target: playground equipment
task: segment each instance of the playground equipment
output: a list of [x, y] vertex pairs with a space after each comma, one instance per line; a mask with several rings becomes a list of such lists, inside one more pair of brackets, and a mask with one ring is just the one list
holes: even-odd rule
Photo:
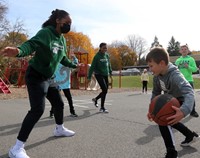
[[26, 70], [28, 66], [28, 60], [25, 58], [21, 58], [15, 61], [15, 62], [11, 64], [12, 63], [8, 63], [8, 64], [5, 70], [4, 76], [4, 80], [6, 83], [9, 82], [10, 79], [14, 77], [13, 76], [17, 78], [17, 82], [16, 83], [17, 87], [22, 87], [20, 86], [25, 85], [25, 81], [24, 79]]
[[21, 62], [20, 66], [21, 66], [19, 69], [19, 74], [17, 82], [17, 86], [20, 87], [23, 85], [25, 85], [25, 76], [26, 70], [28, 66], [28, 61], [24, 59], [23, 59], [19, 62]]
[[[82, 88], [90, 90], [98, 90], [99, 88], [99, 86], [95, 78], [96, 77], [92, 78], [91, 82], [88, 87], [87, 79], [88, 69], [89, 71], [88, 62], [88, 52], [82, 48], [80, 47], [76, 47], [78, 48], [72, 49], [72, 53], [75, 54], [81, 64], [80, 68], [73, 70], [71, 74], [71, 88], [74, 89], [80, 89]], [[26, 84], [25, 83], [24, 77], [25, 79], [25, 73], [28, 66], [28, 60], [31, 58], [27, 57], [29, 58], [20, 58], [16, 60], [13, 62], [8, 62], [8, 65], [7, 65], [3, 75], [0, 76], [1, 77], [3, 76], [2, 80], [4, 81], [4, 84], [9, 84], [13, 84], [13, 81], [10, 83], [11, 79], [18, 80], [14, 83], [17, 87], [21, 87]], [[112, 85], [110, 82], [109, 85], [112, 89]]]
[[[90, 65], [89, 63], [88, 65], [88, 52], [82, 48], [80, 47], [76, 47], [78, 48], [73, 49], [73, 52], [76, 56], [81, 64], [81, 65], [77, 71], [72, 72], [71, 81], [71, 87], [75, 89], [81, 89], [83, 86], [85, 90], [96, 90], [100, 89], [100, 87], [94, 76], [92, 77], [91, 81], [88, 86], [87, 80], [87, 76]], [[112, 81], [109, 81], [109, 87], [112, 88]]]
[[96, 90], [100, 89], [100, 87], [95, 77], [93, 75], [90, 82], [88, 85], [87, 90]]
[[[94, 75], [93, 74], [90, 82], [88, 85], [87, 90], [96, 90], [100, 89], [100, 87]], [[113, 86], [113, 81], [109, 79], [108, 82], [108, 88], [112, 88]], [[91, 65], [92, 64], [88, 64], [88, 71], [89, 69]]]
[[87, 87], [87, 81], [88, 65], [88, 52], [79, 46], [79, 47], [73, 49], [73, 52], [76, 56], [78, 58], [79, 62], [81, 65], [78, 70], [73, 72], [71, 78], [71, 87], [75, 89], [81, 89], [83, 87], [86, 91]]
[[7, 94], [12, 92], [9, 90], [9, 86], [6, 84], [5, 83], [1, 77], [0, 80], [0, 93], [4, 93]]

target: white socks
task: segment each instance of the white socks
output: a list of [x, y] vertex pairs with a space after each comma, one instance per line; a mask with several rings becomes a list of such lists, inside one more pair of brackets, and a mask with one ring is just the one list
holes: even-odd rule
[[[17, 149], [24, 148], [25, 144], [25, 142], [23, 142], [17, 139], [16, 142], [16, 143], [13, 148], [19, 150]], [[63, 124], [61, 125], [56, 125], [56, 129], [60, 131], [64, 129], [65, 128]]]
[[63, 124], [61, 125], [56, 125], [56, 129], [60, 131], [60, 130], [64, 129], [64, 125]]
[[16, 142], [15, 146], [14, 144], [14, 149], [17, 149], [24, 148], [24, 144], [25, 146], [24, 142], [21, 141], [17, 139]]

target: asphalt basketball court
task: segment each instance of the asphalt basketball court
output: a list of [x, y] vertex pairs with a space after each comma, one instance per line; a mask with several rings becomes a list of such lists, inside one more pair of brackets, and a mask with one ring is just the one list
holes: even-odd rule
[[[55, 138], [52, 134], [55, 124], [54, 119], [50, 119], [49, 116], [50, 105], [47, 101], [45, 112], [40, 120], [36, 125], [30, 135], [25, 147], [28, 155], [32, 158], [37, 158], [41, 157], [48, 158], [163, 158], [165, 151], [165, 147], [156, 124], [147, 120], [146, 115], [151, 94], [142, 94], [141, 92], [134, 92], [112, 93], [108, 93], [105, 105], [109, 111], [109, 114], [98, 113], [99, 109], [94, 106], [91, 100], [94, 96], [93, 95], [75, 96], [73, 97], [76, 113], [80, 116], [77, 118], [73, 118], [69, 117], [69, 108], [66, 100], [64, 97], [65, 105], [65, 114], [64, 123], [66, 127], [76, 132], [75, 136], [66, 138], [68, 137]], [[0, 158], [8, 158], [8, 149], [14, 144], [23, 119], [29, 109], [29, 104], [28, 99], [14, 99], [12, 100], [1, 100], [0, 107], [1, 111], [0, 120]], [[200, 158], [200, 141], [197, 142], [190, 147], [180, 147], [179, 143], [185, 139], [180, 133], [174, 131], [177, 149], [181, 158]], [[199, 118], [186, 117], [183, 121], [190, 128], [200, 134]], [[196, 109], [200, 114], [200, 109], [199, 100], [200, 92], [196, 90]]]

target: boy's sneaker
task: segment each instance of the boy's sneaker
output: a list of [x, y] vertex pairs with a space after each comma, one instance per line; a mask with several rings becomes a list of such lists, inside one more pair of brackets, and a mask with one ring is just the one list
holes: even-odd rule
[[71, 113], [70, 117], [78, 117], [78, 115], [74, 113]]
[[57, 126], [54, 130], [53, 134], [55, 135], [53, 136], [59, 137], [63, 137], [61, 136], [66, 137], [70, 137], [75, 135], [75, 132], [64, 127], [62, 129], [58, 129]]
[[172, 149], [168, 150], [165, 156], [165, 158], [178, 158], [178, 154], [176, 150]]
[[189, 114], [194, 117], [199, 117], [199, 114], [195, 111], [193, 111]]
[[27, 152], [23, 149], [25, 148], [16, 149], [12, 147], [9, 152], [9, 154], [8, 154], [10, 158], [31, 158], [25, 153]]
[[92, 100], [94, 104], [95, 107], [98, 107], [98, 104], [96, 99], [94, 97]]
[[194, 143], [199, 137], [200, 136], [196, 133], [194, 131], [191, 137], [186, 137], [184, 141], [183, 142], [182, 141], [180, 145], [184, 147], [189, 146], [190, 146], [190, 144]]
[[100, 108], [99, 112], [104, 113], [108, 113], [110, 112], [106, 109], [102, 108]]

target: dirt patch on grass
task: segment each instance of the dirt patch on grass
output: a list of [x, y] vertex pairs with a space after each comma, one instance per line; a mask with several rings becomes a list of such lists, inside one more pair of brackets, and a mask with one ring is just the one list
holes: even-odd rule
[[[27, 89], [26, 87], [19, 87], [21, 88], [15, 87], [9, 87], [9, 88], [11, 92], [12, 93], [8, 94], [0, 93], [0, 100], [10, 99], [23, 98], [28, 98], [28, 94]], [[85, 95], [89, 95], [98, 94], [102, 91], [100, 90], [94, 91], [90, 91], [82, 89], [71, 89], [72, 96]], [[138, 88], [113, 88], [108, 90], [108, 93], [118, 93], [130, 91], [137, 91], [140, 89]]]

